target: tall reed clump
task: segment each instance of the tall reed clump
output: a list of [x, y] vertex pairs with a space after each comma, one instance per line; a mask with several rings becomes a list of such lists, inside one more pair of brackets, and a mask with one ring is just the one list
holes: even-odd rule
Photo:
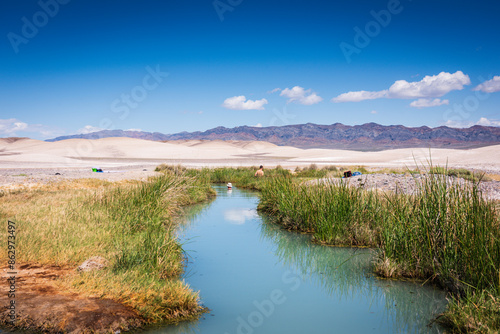
[[447, 311], [439, 318], [440, 322], [460, 332], [493, 333], [500, 329], [500, 223], [498, 210], [495, 203], [486, 199], [481, 192], [478, 181], [474, 182], [450, 178], [446, 170], [442, 173], [431, 173], [422, 178], [416, 178], [416, 192], [412, 194], [371, 192], [352, 186], [345, 180], [299, 184], [296, 180], [283, 178], [269, 180], [262, 189], [259, 209], [272, 214], [278, 222], [289, 228], [312, 232], [317, 241], [334, 245], [377, 246], [380, 250], [380, 257], [376, 265], [377, 274], [387, 277], [410, 277], [430, 280], [441, 285], [453, 293], [452, 301]]
[[364, 192], [360, 188], [351, 186], [348, 180], [333, 180], [312, 184], [298, 183], [289, 178], [277, 178], [267, 182], [262, 189], [261, 198], [259, 209], [273, 215], [281, 223], [289, 228], [304, 231], [313, 232], [315, 241], [335, 245], [364, 246], [373, 246], [378, 244], [379, 217], [381, 213], [379, 199], [374, 192]]
[[388, 215], [383, 221], [382, 246], [384, 257], [401, 264], [403, 275], [428, 278], [432, 277], [452, 290], [461, 293], [468, 288], [500, 290], [500, 236], [498, 215], [494, 203], [484, 199], [477, 183], [455, 181], [441, 174], [431, 174], [417, 182], [418, 191], [414, 196], [387, 195]]
[[[271, 213], [283, 224], [290, 228], [313, 232], [315, 237], [319, 241], [335, 245], [356, 245], [379, 246], [383, 252], [383, 258], [379, 266], [380, 272], [387, 276], [399, 275], [423, 278], [433, 278], [455, 291], [464, 291], [468, 285], [480, 289], [498, 290], [500, 286], [500, 235], [498, 214], [494, 203], [484, 198], [477, 183], [453, 180], [443, 174], [429, 174], [424, 178], [416, 179], [417, 189], [414, 195], [400, 194], [381, 194], [350, 185], [348, 180], [332, 180], [327, 182], [307, 183], [300, 184], [292, 179], [278, 178], [270, 180], [262, 189], [259, 209]], [[384, 272], [384, 263], [391, 268], [391, 273]]]
[[452, 300], [447, 310], [438, 320], [443, 324], [459, 332], [489, 333], [500, 329], [500, 222], [495, 203], [484, 198], [479, 188], [479, 182], [462, 182], [448, 178], [446, 172], [441, 174], [431, 174], [417, 183], [418, 191], [414, 196], [394, 195], [388, 196], [388, 216], [384, 221], [382, 237], [382, 256], [377, 265], [377, 272], [384, 276], [405, 276], [431, 279], [453, 292]]
[[172, 219], [177, 213], [181, 205], [189, 204], [190, 200], [186, 190], [194, 186], [188, 179], [176, 177], [172, 174], [164, 174], [153, 181], [126, 188], [117, 188], [110, 191], [104, 196], [95, 197], [90, 199], [89, 206], [93, 206], [106, 211], [108, 217], [116, 223], [115, 230], [117, 237], [114, 241], [118, 251], [114, 265], [114, 270], [128, 270], [135, 267], [141, 267], [141, 270], [157, 275], [161, 278], [177, 276], [182, 270], [182, 249], [173, 236], [175, 225]]
[[[65, 277], [57, 283], [62, 287], [86, 295], [116, 300], [135, 309], [145, 322], [170, 321], [196, 314], [202, 310], [196, 294], [178, 276], [183, 270], [184, 253], [175, 236], [176, 216], [180, 214], [181, 206], [200, 201], [214, 195], [210, 183], [202, 179], [167, 173], [144, 182], [129, 182], [119, 185], [104, 183], [92, 189], [73, 189], [54, 192], [42, 190], [5, 196], [0, 199], [2, 205], [1, 216], [15, 221], [18, 227], [17, 246], [19, 262], [43, 265], [55, 264], [66, 267], [75, 267], [91, 256], [101, 256], [109, 261], [109, 266], [103, 270], [87, 273], [78, 273]], [[21, 200], [25, 205], [19, 206]]]

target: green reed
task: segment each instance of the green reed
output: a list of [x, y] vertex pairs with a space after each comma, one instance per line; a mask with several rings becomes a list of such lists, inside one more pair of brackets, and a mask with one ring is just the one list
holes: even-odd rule
[[[486, 305], [497, 305], [500, 294], [500, 222], [496, 203], [485, 198], [480, 189], [478, 180], [472, 182], [450, 177], [446, 168], [438, 173], [434, 172], [416, 180], [416, 191], [412, 194], [373, 192], [351, 185], [347, 179], [301, 183], [297, 179], [279, 178], [268, 180], [262, 188], [259, 209], [273, 215], [277, 221], [288, 228], [313, 233], [313, 238], [316, 242], [334, 245], [368, 246], [379, 248], [379, 258], [375, 268], [379, 275], [389, 277], [409, 277], [430, 280], [444, 287], [453, 293], [456, 301], [440, 320], [457, 329], [464, 324], [457, 321], [457, 312], [469, 312], [470, 322], [481, 323], [479, 317], [489, 313], [474, 306], [474, 301], [480, 297], [486, 300]], [[488, 331], [477, 330], [481, 333], [499, 329], [497, 312], [495, 317], [489, 319]]]
[[469, 288], [498, 290], [500, 286], [500, 237], [498, 213], [493, 202], [485, 199], [479, 188], [479, 183], [454, 181], [441, 174], [431, 174], [417, 182], [418, 191], [414, 196], [387, 195], [387, 215], [383, 222], [383, 241], [381, 245], [384, 252], [384, 256], [401, 264], [406, 275], [420, 277], [432, 277], [452, 290], [461, 293]]
[[398, 194], [380, 194], [351, 185], [347, 179], [324, 182], [301, 184], [289, 178], [270, 179], [263, 188], [259, 208], [274, 215], [283, 224], [292, 229], [313, 232], [317, 241], [335, 245], [378, 246], [383, 252], [383, 256], [400, 265], [399, 272], [406, 276], [425, 278], [433, 277], [450, 288], [463, 291], [468, 286], [479, 288], [498, 288], [500, 284], [498, 277], [500, 263], [499, 222], [494, 203], [483, 198], [477, 183], [459, 182], [440, 174], [429, 174], [426, 178], [417, 179], [417, 191], [414, 195]]

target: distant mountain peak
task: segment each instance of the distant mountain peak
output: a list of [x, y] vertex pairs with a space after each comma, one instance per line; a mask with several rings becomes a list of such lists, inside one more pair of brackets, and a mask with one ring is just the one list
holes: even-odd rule
[[157, 132], [107, 130], [86, 134], [58, 137], [46, 141], [56, 141], [75, 138], [96, 139], [110, 137], [127, 137], [158, 141], [181, 140], [231, 140], [254, 141], [266, 141], [278, 145], [284, 145], [302, 148], [330, 148], [360, 150], [377, 150], [412, 147], [455, 148], [470, 148], [489, 145], [500, 144], [500, 128], [476, 125], [472, 127], [460, 129], [443, 126], [432, 128], [426, 126], [416, 127], [406, 127], [402, 125], [394, 125], [386, 126], [371, 122], [359, 125], [352, 126], [336, 123], [329, 125], [320, 125], [312, 123], [291, 125], [262, 127], [242, 126], [231, 128], [220, 126], [204, 131], [188, 132], [184, 131], [176, 134], [164, 134]]

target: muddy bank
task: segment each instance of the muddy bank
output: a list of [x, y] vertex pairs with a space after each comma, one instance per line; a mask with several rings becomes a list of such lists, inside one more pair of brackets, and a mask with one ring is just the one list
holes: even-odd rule
[[4, 267], [0, 270], [2, 282], [0, 289], [0, 305], [2, 305], [0, 316], [1, 327], [13, 329], [10, 316], [12, 312], [11, 301], [15, 299], [15, 328], [55, 333], [63, 332], [68, 333], [98, 333], [123, 331], [140, 326], [143, 322], [134, 310], [112, 300], [86, 297], [67, 291], [62, 291], [55, 282], [59, 278], [73, 273], [75, 269], [55, 266], [43, 267], [34, 265], [25, 264], [17, 267], [15, 277], [15, 298], [9, 298], [9, 291], [12, 291], [11, 281], [7, 281], [11, 276], [8, 268]]

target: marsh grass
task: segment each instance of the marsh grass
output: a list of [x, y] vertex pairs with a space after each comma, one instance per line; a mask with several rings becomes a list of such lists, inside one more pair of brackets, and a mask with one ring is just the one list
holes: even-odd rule
[[335, 178], [339, 178], [343, 177], [343, 172], [349, 170], [353, 172], [357, 171], [363, 174], [368, 174], [373, 172], [368, 170], [363, 166], [346, 166], [338, 167], [331, 165], [320, 167], [315, 164], [310, 165], [305, 167], [296, 167], [294, 171], [294, 176], [300, 178]]
[[188, 169], [180, 164], [176, 165], [162, 164], [158, 166], [155, 169], [156, 172], [161, 172], [172, 173], [176, 175], [181, 175]]
[[186, 175], [200, 177], [212, 183], [226, 183], [230, 182], [242, 188], [257, 190], [260, 190], [267, 180], [273, 179], [277, 177], [291, 178], [292, 176], [291, 172], [287, 169], [285, 169], [278, 165], [274, 168], [264, 169], [264, 176], [262, 177], [255, 176], [255, 173], [260, 167], [247, 167], [227, 168], [229, 167], [215, 168], [191, 169], [188, 170]]
[[437, 174], [460, 178], [474, 182], [483, 181], [488, 181], [490, 178], [483, 173], [478, 172], [474, 172], [463, 168], [455, 169], [445, 167], [435, 166], [431, 166], [429, 172], [432, 174]]
[[380, 215], [379, 199], [373, 192], [364, 192], [359, 188], [351, 186], [349, 179], [342, 179], [319, 182], [315, 185], [297, 182], [289, 178], [277, 178], [268, 181], [262, 189], [261, 198], [259, 209], [275, 216], [279, 222], [289, 228], [313, 233], [314, 238], [317, 242], [341, 246], [376, 246], [378, 242], [377, 226], [371, 223], [379, 222], [376, 216]]
[[387, 195], [387, 214], [383, 221], [383, 233], [381, 246], [384, 252], [384, 256], [402, 264], [407, 275], [426, 278], [432, 277], [453, 291], [462, 293], [471, 286], [477, 289], [498, 289], [500, 285], [499, 279], [500, 261], [500, 238], [498, 213], [493, 202], [484, 199], [477, 183], [462, 183], [449, 179], [443, 174], [431, 174], [417, 182], [418, 192], [415, 196]]
[[[312, 233], [316, 243], [342, 246], [379, 247], [379, 258], [375, 266], [379, 275], [387, 277], [410, 277], [433, 281], [455, 293], [448, 309], [438, 320], [458, 332], [492, 333], [499, 330], [498, 305], [500, 298], [500, 226], [496, 205], [484, 199], [479, 188], [479, 179], [472, 178], [470, 183], [448, 178], [448, 169], [435, 169], [421, 178], [416, 178], [417, 192], [412, 195], [366, 191], [351, 184], [349, 179], [334, 179], [329, 181], [303, 182], [311, 178], [325, 175], [338, 178], [346, 168], [324, 170], [314, 166], [293, 173], [280, 167], [265, 170], [265, 177], [254, 177], [257, 167], [188, 169], [181, 166], [158, 166], [163, 175], [145, 182], [133, 181], [114, 183], [97, 180], [75, 180], [4, 192], [0, 200], [0, 218], [17, 221], [17, 261], [26, 263], [75, 267], [89, 257], [99, 255], [109, 260], [110, 266], [97, 272], [73, 274], [56, 283], [62, 288], [77, 291], [84, 295], [117, 300], [135, 309], [146, 322], [184, 319], [201, 312], [198, 297], [178, 276], [183, 270], [184, 253], [173, 232], [182, 206], [202, 201], [214, 194], [209, 184], [231, 182], [241, 187], [261, 190], [260, 210], [270, 213], [286, 228]], [[6, 253], [1, 253], [0, 260], [6, 264]], [[0, 242], [5, 242], [5, 234], [0, 234]]]
[[[397, 277], [406, 276], [432, 280], [452, 292], [452, 300], [446, 312], [439, 318], [440, 322], [460, 333], [494, 333], [500, 331], [500, 310], [499, 306], [500, 286], [500, 224], [497, 210], [494, 202], [485, 200], [481, 193], [478, 182], [461, 182], [448, 178], [446, 173], [430, 174], [417, 183], [419, 192], [414, 196], [388, 195], [389, 214], [384, 220], [380, 259], [377, 265], [377, 272], [388, 277]], [[392, 265], [393, 271], [387, 272]]]
[[473, 293], [468, 293], [462, 298], [452, 297], [445, 312], [437, 318], [437, 322], [457, 333], [481, 333], [490, 334], [497, 333], [500, 328], [500, 297], [484, 290]]
[[[45, 189], [28, 190], [13, 194], [8, 194], [0, 198], [0, 216], [15, 221], [17, 228], [17, 262], [22, 263], [75, 267], [91, 256], [101, 256], [110, 261], [109, 267], [94, 273], [75, 273], [57, 282], [62, 288], [79, 291], [83, 295], [95, 296], [117, 300], [135, 309], [146, 322], [174, 320], [201, 312], [198, 297], [178, 276], [183, 270], [184, 255], [181, 247], [174, 235], [175, 219], [180, 212], [180, 207], [206, 199], [214, 194], [210, 184], [201, 178], [175, 175], [171, 173], [152, 178], [145, 182], [129, 181], [116, 184], [107, 182], [78, 180], [73, 182], [47, 185]], [[6, 263], [6, 254], [1, 253], [1, 262]], [[2, 234], [0, 242], [5, 242], [5, 234]]]
[[175, 322], [188, 319], [199, 314], [203, 309], [199, 304], [199, 297], [197, 292], [193, 292], [188, 285], [181, 280], [173, 278], [169, 279], [160, 279], [146, 272], [134, 269], [117, 271], [106, 269], [100, 271], [83, 273], [63, 278], [58, 284], [61, 288], [79, 293], [88, 297], [105, 298], [116, 300], [135, 309], [146, 323], [165, 322]]
[[[488, 323], [488, 331], [483, 328], [477, 332], [498, 331], [498, 313], [488, 311], [498, 304], [500, 293], [500, 224], [498, 212], [494, 202], [485, 199], [479, 187], [479, 179], [472, 182], [461, 182], [457, 179], [449, 178], [450, 173], [445, 168], [442, 173], [429, 173], [424, 177], [415, 179], [417, 192], [412, 195], [397, 193], [382, 193], [364, 190], [349, 184], [347, 180], [337, 180], [304, 184], [292, 179], [281, 178], [270, 180], [262, 188], [259, 209], [275, 216], [279, 222], [288, 228], [312, 233], [317, 242], [343, 246], [367, 246], [379, 248], [379, 257], [376, 267], [377, 274], [387, 277], [408, 277], [431, 281], [444, 287], [454, 294], [456, 301], [440, 320], [452, 324], [455, 329], [468, 327], [456, 321], [456, 314], [469, 312], [470, 324]], [[478, 298], [487, 305], [494, 305], [486, 311], [472, 306]], [[481, 321], [482, 316], [487, 316], [489, 320]], [[477, 325], [470, 325], [471, 331]]]
[[338, 168], [334, 166], [325, 166], [320, 168], [316, 164], [312, 164], [306, 167], [296, 167], [294, 172], [296, 177], [313, 178], [323, 178], [328, 176], [333, 177], [338, 177]]

